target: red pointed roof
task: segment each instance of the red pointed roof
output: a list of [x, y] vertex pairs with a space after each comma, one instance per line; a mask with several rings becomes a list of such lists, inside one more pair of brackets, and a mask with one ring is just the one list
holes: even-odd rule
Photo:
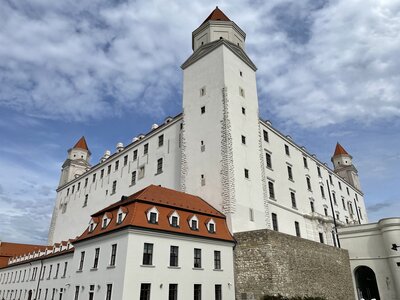
[[76, 149], [83, 149], [89, 151], [86, 141], [83, 135], [79, 140], [74, 146], [73, 148]]
[[349, 155], [347, 151], [338, 143], [337, 143], [334, 154], [333, 156], [342, 155]]
[[203, 24], [210, 20], [221, 21], [231, 21], [218, 7], [217, 5], [216, 7], [211, 13], [204, 21], [202, 24]]

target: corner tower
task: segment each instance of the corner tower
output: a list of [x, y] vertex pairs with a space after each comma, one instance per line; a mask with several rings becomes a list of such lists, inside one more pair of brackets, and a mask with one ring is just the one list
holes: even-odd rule
[[348, 153], [338, 142], [334, 153], [331, 159], [334, 167], [334, 172], [347, 181], [357, 189], [361, 191], [361, 187], [358, 175], [358, 172], [352, 162], [352, 156], [348, 154]]
[[85, 138], [82, 136], [76, 144], [72, 148], [68, 150], [68, 156], [63, 165], [62, 166], [62, 171], [59, 186], [61, 186], [65, 184], [80, 175], [84, 173], [90, 166], [89, 162], [91, 153], [88, 148]]
[[217, 7], [192, 34], [193, 53], [183, 64], [183, 125], [181, 178], [182, 190], [211, 200], [212, 205], [226, 214], [230, 229], [234, 232], [265, 228], [269, 227], [265, 181], [263, 176], [261, 144], [256, 79], [256, 67], [244, 50], [246, 34]]

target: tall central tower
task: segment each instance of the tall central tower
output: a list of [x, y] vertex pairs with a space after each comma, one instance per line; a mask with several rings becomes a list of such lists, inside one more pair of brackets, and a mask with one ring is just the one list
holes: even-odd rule
[[182, 190], [202, 197], [226, 214], [231, 230], [235, 232], [269, 227], [267, 199], [266, 194], [265, 177], [261, 152], [257, 89], [256, 88], [256, 67], [245, 52], [245, 33], [217, 7], [203, 23], [192, 33], [192, 45], [194, 52], [183, 64], [183, 115], [184, 120], [182, 150]]

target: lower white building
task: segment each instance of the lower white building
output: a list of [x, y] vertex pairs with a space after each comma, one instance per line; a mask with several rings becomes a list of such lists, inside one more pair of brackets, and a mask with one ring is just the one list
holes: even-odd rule
[[84, 233], [75, 240], [54, 245], [46, 250], [11, 258], [7, 267], [0, 269], [0, 298], [5, 300], [24, 299], [50, 300], [59, 299], [141, 299], [145, 300], [156, 299], [217, 299], [235, 299], [233, 261], [233, 252], [234, 240], [228, 229], [225, 216], [198, 197], [153, 185], [146, 188], [131, 196], [126, 197], [93, 215]]
[[345, 227], [339, 229], [339, 238], [342, 248], [347, 249], [349, 253], [355, 291], [356, 299], [363, 299], [368, 300], [373, 299], [392, 300], [396, 300], [400, 299], [400, 218], [386, 218], [374, 223]]

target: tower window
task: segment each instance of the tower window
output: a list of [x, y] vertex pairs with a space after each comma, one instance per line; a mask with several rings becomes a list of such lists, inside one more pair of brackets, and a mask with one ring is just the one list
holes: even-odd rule
[[299, 222], [295, 221], [295, 229], [296, 235], [297, 237], [301, 237], [300, 230]]
[[269, 142], [269, 138], [268, 133], [266, 130], [263, 130], [263, 135], [264, 141]]
[[125, 155], [124, 158], [124, 166], [126, 166], [128, 161], [128, 155]]
[[239, 95], [244, 98], [245, 96], [245, 92], [243, 88], [239, 87]]
[[285, 146], [285, 152], [287, 156], [290, 156], [290, 153], [289, 146], [285, 144], [284, 148]]
[[308, 162], [306, 157], [303, 157], [303, 162], [304, 168], [308, 169]]
[[324, 243], [324, 240], [323, 233], [319, 232], [319, 237], [320, 243]]
[[138, 152], [137, 150], [134, 150], [133, 155], [133, 159], [134, 161], [137, 160]]
[[206, 94], [206, 88], [204, 87], [203, 86], [200, 90], [200, 96], [205, 96]]
[[85, 197], [83, 207], [87, 206], [88, 198], [88, 194], [86, 194]]
[[250, 221], [252, 221], [253, 223], [254, 219], [254, 212], [252, 208], [249, 208], [249, 217]]
[[317, 172], [319, 177], [322, 177], [321, 172], [321, 170], [319, 166], [317, 166]]
[[272, 164], [271, 155], [270, 153], [266, 153], [266, 164], [267, 168], [272, 169]]
[[112, 189], [111, 194], [115, 194], [116, 192], [117, 181], [113, 181], [112, 185]]
[[160, 135], [158, 138], [158, 145], [159, 147], [163, 146], [164, 142], [164, 135]]
[[315, 212], [314, 203], [313, 201], [310, 201], [311, 212], [314, 213]]
[[205, 186], [205, 178], [204, 174], [201, 174], [201, 186]]
[[163, 158], [161, 158], [157, 160], [157, 173], [155, 174], [159, 174], [163, 172]]
[[246, 115], [246, 110], [243, 106], [242, 108], [242, 114], [245, 115]]
[[100, 178], [102, 179], [104, 176], [104, 169], [102, 169], [100, 173]]
[[204, 141], [201, 141], [201, 152], [204, 152], [205, 150], [205, 146]]
[[205, 106], [202, 106], [201, 109], [201, 114], [204, 114], [205, 112]]
[[290, 193], [290, 194], [292, 205], [293, 208], [297, 208], [296, 197], [295, 199], [295, 194], [292, 190]]
[[136, 171], [133, 171], [131, 175], [131, 185], [135, 185], [136, 183]]
[[325, 194], [323, 186], [322, 185], [320, 186], [321, 194], [322, 198], [325, 198]]
[[292, 167], [291, 166], [287, 166], [288, 175], [288, 179], [292, 181], [293, 181], [293, 176]]
[[310, 181], [310, 177], [306, 176], [306, 181], [308, 190], [311, 191], [312, 191], [311, 182]]
[[246, 142], [246, 138], [243, 134], [241, 137], [242, 144], [244, 144], [245, 146]]
[[145, 173], [145, 166], [143, 165], [144, 166], [140, 166], [139, 171], [138, 178], [141, 179], [144, 177]]
[[242, 78], [243, 76], [243, 74], [241, 70], [239, 73]]
[[108, 166], [107, 174], [110, 174], [111, 172], [111, 165]]
[[328, 216], [328, 210], [325, 206], [324, 211], [325, 216]]
[[148, 154], [148, 150], [149, 146], [147, 142], [144, 146], [144, 151], [143, 153], [144, 155]]
[[96, 174], [93, 174], [93, 178], [92, 182], [94, 183], [96, 179]]
[[115, 164], [115, 171], [117, 171], [119, 167], [119, 161], [116, 161]]
[[249, 179], [249, 170], [248, 169], [244, 169], [244, 175], [246, 179]]

